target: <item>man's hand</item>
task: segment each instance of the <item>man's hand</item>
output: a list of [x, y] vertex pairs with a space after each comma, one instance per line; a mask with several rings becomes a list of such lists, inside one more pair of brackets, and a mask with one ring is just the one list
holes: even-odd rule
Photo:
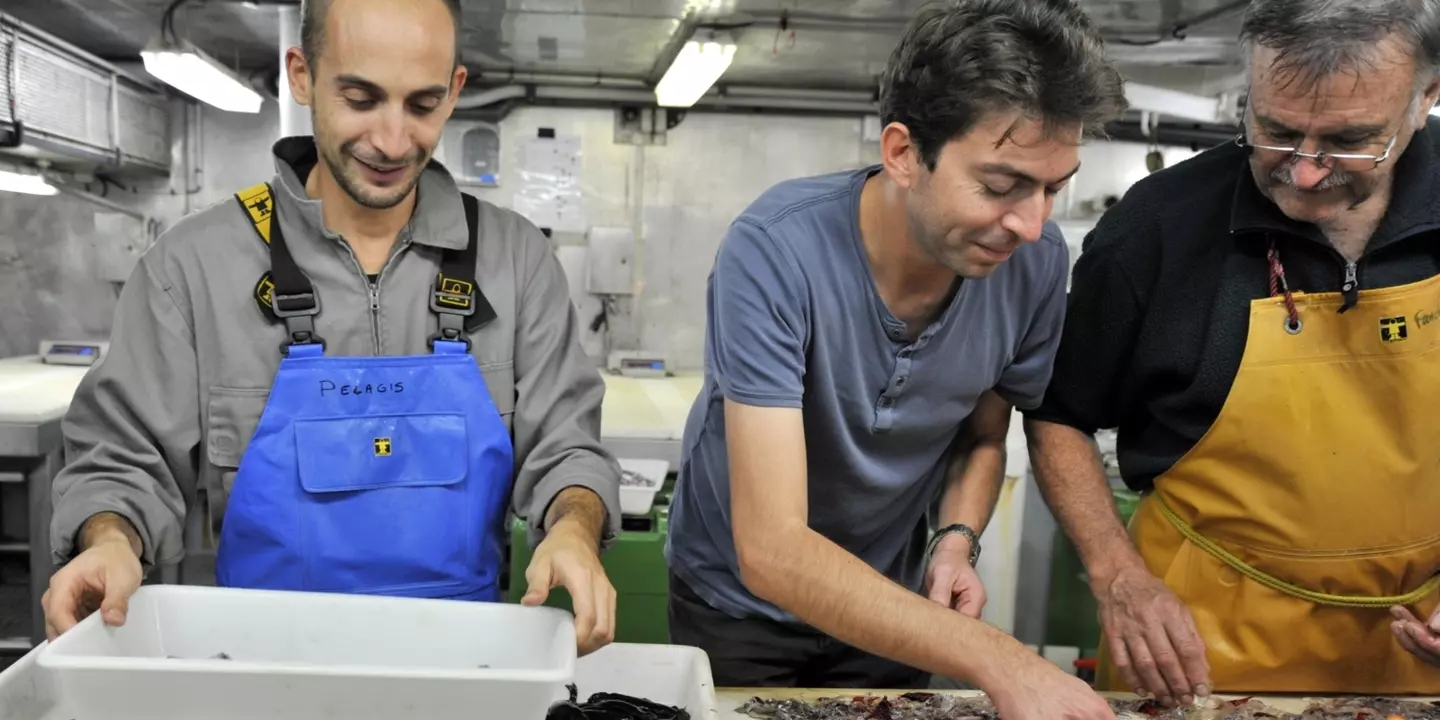
[[1106, 700], [1102, 698], [1086, 683], [1073, 675], [1066, 673], [1053, 663], [1033, 653], [1025, 652], [1017, 655], [1012, 661], [1002, 664], [1008, 667], [1002, 671], [997, 667], [997, 680], [992, 687], [982, 687], [995, 705], [1001, 717], [1007, 720], [1115, 720], [1116, 716]]
[[125, 622], [129, 599], [139, 588], [143, 575], [139, 555], [139, 538], [121, 517], [103, 514], [89, 520], [82, 532], [82, 552], [51, 576], [49, 588], [41, 598], [46, 622], [47, 638], [52, 641], [98, 609], [107, 625], [118, 626]]
[[1428, 624], [1420, 622], [1411, 611], [1401, 606], [1391, 607], [1391, 613], [1395, 620], [1392, 624], [1392, 631], [1402, 646], [1417, 657], [1433, 666], [1440, 667], [1440, 607], [1431, 615]]
[[1097, 588], [1096, 597], [1113, 661], [1125, 681], [1138, 691], [1146, 691], [1165, 704], [1190, 703], [1195, 696], [1206, 697], [1209, 693], [1209, 668], [1204, 646], [1190, 612], [1173, 592], [1144, 567], [1126, 567]]
[[546, 515], [546, 536], [538, 546], [526, 572], [528, 591], [522, 598], [522, 605], [538, 606], [546, 600], [551, 589], [562, 585], [571, 596], [574, 613], [578, 653], [583, 656], [601, 648], [613, 641], [614, 633], [616, 593], [600, 561], [599, 545], [605, 524], [605, 508], [598, 495], [585, 487], [573, 486], [561, 491], [556, 497]]
[[926, 594], [931, 600], [973, 618], [979, 619], [987, 598], [985, 590], [978, 575], [969, 562], [970, 544], [969, 539], [961, 535], [950, 535], [940, 540], [929, 562], [926, 578]]

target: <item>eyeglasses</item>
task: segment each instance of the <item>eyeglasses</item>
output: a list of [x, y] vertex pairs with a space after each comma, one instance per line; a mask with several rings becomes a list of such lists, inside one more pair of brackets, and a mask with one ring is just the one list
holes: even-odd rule
[[1334, 153], [1323, 150], [1313, 153], [1301, 152], [1298, 147], [1287, 147], [1264, 145], [1247, 142], [1244, 132], [1235, 138], [1235, 143], [1242, 148], [1246, 147], [1290, 156], [1310, 159], [1322, 167], [1332, 160], [1349, 172], [1360, 172], [1375, 169], [1382, 163], [1388, 160], [1398, 139], [1398, 131], [1388, 142], [1383, 153], [1379, 155]]

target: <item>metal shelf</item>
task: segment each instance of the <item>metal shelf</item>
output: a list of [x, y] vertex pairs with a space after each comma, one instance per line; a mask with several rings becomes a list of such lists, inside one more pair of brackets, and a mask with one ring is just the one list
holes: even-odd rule
[[32, 626], [31, 594], [27, 585], [17, 584], [0, 584], [0, 651], [17, 651], [28, 652], [33, 646], [30, 635]]

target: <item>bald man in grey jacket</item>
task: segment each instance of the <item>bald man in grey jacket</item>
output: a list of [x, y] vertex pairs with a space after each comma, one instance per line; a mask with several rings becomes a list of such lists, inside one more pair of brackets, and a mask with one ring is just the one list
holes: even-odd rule
[[183, 220], [145, 254], [120, 296], [108, 356], [85, 377], [64, 424], [68, 463], [55, 481], [52, 548], [59, 565], [44, 600], [49, 637], [65, 632], [92, 609], [112, 624], [123, 623], [127, 599], [152, 567], [181, 560], [186, 516], [203, 513], [209, 541], [218, 544], [217, 581], [223, 586], [497, 601], [505, 521], [510, 511], [526, 521], [534, 558], [526, 573], [533, 605], [562, 584], [574, 599], [578, 649], [589, 653], [612, 639], [615, 595], [598, 555], [619, 532], [619, 468], [598, 442], [603, 381], [581, 350], [565, 277], [543, 233], [519, 215], [464, 195], [431, 155], [466, 78], [451, 42], [458, 25], [457, 4], [448, 0], [397, 4], [375, 0], [337, 0], [306, 9], [303, 47], [290, 50], [286, 64], [294, 97], [313, 108], [315, 137], [284, 138], [274, 146], [275, 177]]

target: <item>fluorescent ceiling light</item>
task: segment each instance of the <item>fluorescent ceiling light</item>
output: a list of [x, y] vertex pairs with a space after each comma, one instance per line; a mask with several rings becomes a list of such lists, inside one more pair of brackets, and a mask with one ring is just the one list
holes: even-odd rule
[[187, 94], [219, 109], [234, 112], [259, 113], [263, 101], [259, 94], [247, 86], [222, 65], [188, 43], [153, 45], [142, 52], [145, 68], [153, 76]]
[[57, 194], [58, 190], [38, 174], [24, 174], [0, 169], [0, 191], [4, 191], [28, 194], [49, 196]]
[[736, 47], [734, 43], [715, 41], [701, 41], [691, 40], [686, 43], [655, 88], [656, 104], [666, 107], [689, 107], [695, 104], [723, 74], [732, 62]]

